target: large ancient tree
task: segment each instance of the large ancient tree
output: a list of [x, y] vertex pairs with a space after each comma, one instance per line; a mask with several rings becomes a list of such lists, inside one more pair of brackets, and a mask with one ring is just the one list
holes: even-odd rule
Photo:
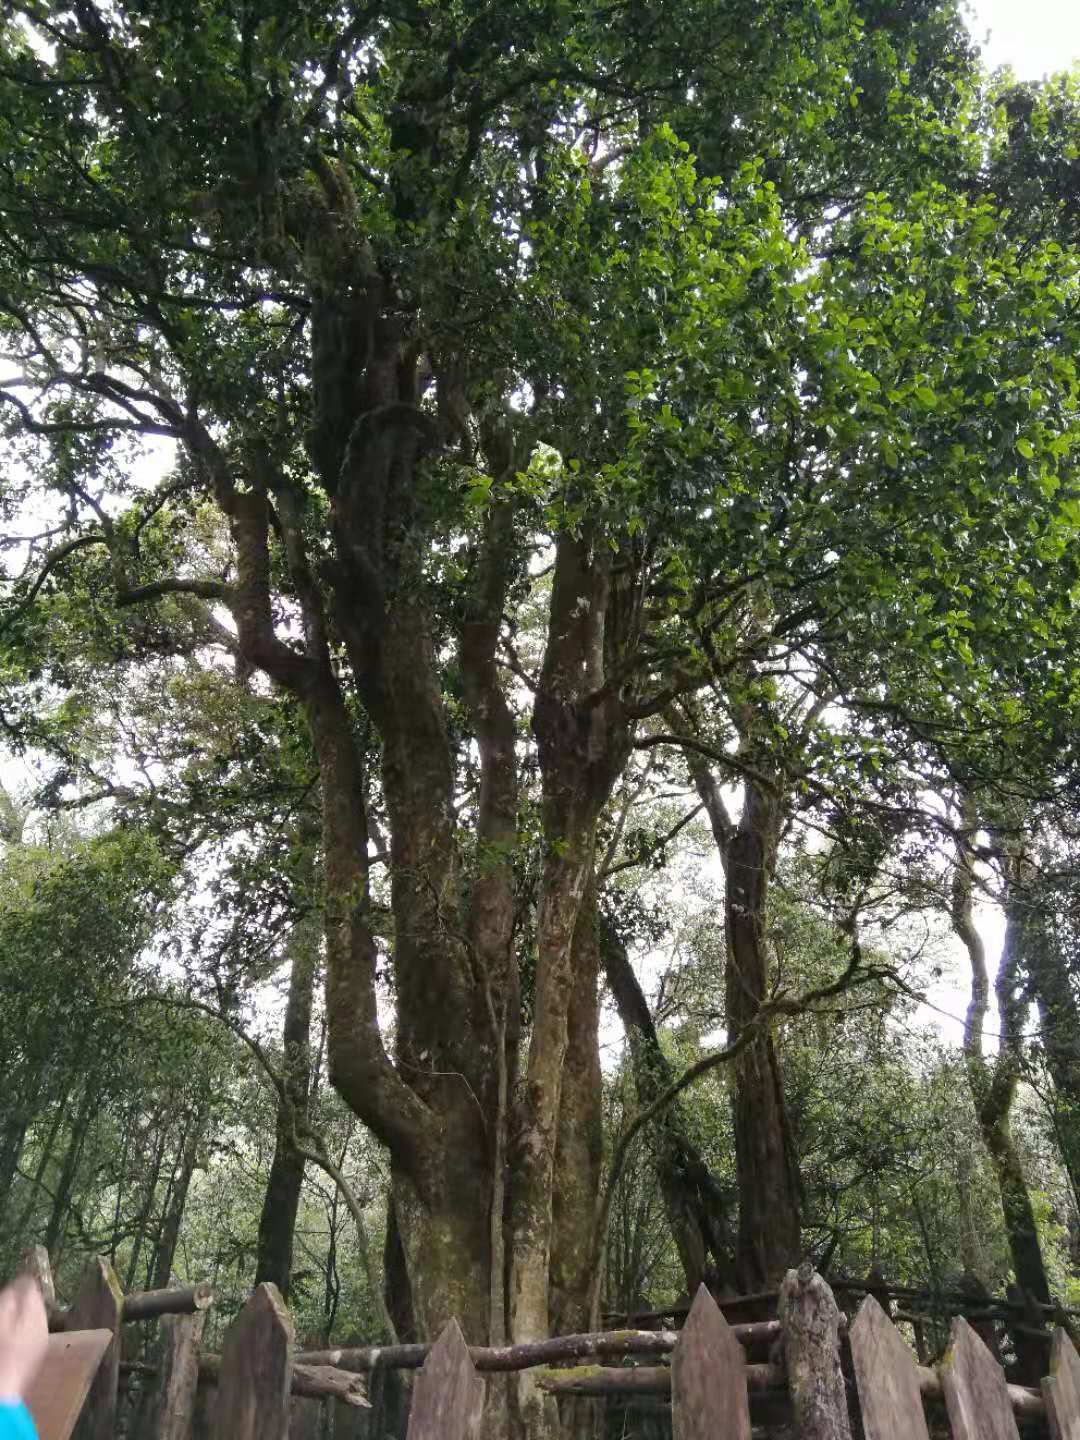
[[[4, 641], [25, 700], [37, 676], [63, 684], [54, 645], [62, 627], [83, 624], [101, 665], [167, 651], [224, 651], [248, 691], [272, 685], [303, 714], [319, 773], [327, 1011], [331, 1081], [392, 1156], [395, 1224], [415, 1327], [427, 1336], [456, 1314], [471, 1339], [532, 1338], [587, 1312], [598, 1252], [593, 1227], [598, 1178], [596, 831], [628, 757], [687, 696], [724, 694], [705, 754], [746, 783], [747, 811], [729, 838], [732, 1031], [742, 1047], [738, 1107], [745, 1211], [755, 1193], [789, 1196], [780, 1085], [772, 1055], [764, 910], [781, 809], [808, 779], [786, 765], [775, 700], [846, 699], [871, 662], [895, 677], [910, 726], [985, 720], [1039, 580], [1066, 569], [1068, 405], [1075, 390], [1071, 257], [1045, 242], [1010, 250], [980, 189], [963, 78], [967, 50], [951, 7], [709, 1], [661, 8], [540, 3], [371, 6], [29, 0], [9, 7], [0, 50], [0, 316], [5, 358], [0, 393], [15, 457], [9, 506], [46, 517], [12, 594]], [[539, 771], [539, 875], [520, 885], [526, 762]], [[781, 1251], [763, 1252], [748, 1213], [743, 1273], [772, 1279], [799, 1241], [793, 1201]], [[536, 1440], [558, 1422], [525, 1381], [506, 1422]], [[137, 460], [147, 437], [164, 437], [177, 457], [160, 483]], [[396, 1020], [391, 1044], [381, 1023], [377, 974], [390, 958]], [[374, 864], [388, 867], [390, 919], [374, 918]], [[48, 726], [27, 715], [10, 723], [25, 738], [49, 744]], [[1031, 537], [1020, 564], [1009, 535]]]

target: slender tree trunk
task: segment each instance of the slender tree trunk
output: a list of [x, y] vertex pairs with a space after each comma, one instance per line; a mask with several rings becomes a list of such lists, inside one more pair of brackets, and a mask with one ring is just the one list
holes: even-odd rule
[[178, 1173], [175, 1175], [155, 1249], [150, 1279], [150, 1288], [166, 1288], [170, 1282], [190, 1185], [195, 1170], [209, 1106], [203, 1106], [192, 1119], [184, 1139]]
[[[775, 1287], [789, 1268], [798, 1264], [800, 1248], [800, 1188], [789, 1138], [783, 1089], [773, 1037], [767, 1030], [743, 1050], [732, 1065], [733, 1111], [739, 1208], [736, 1272], [740, 1291], [750, 1293]], [[735, 1039], [756, 1016], [769, 990], [769, 965], [766, 932], [766, 903], [778, 822], [776, 798], [761, 784], [751, 779], [745, 783], [743, 809], [728, 846], [725, 920], [727, 941], [726, 995], [729, 1038]]]
[[[733, 1244], [729, 1220], [730, 1200], [688, 1134], [685, 1112], [678, 1100], [662, 1112], [655, 1123], [654, 1162], [671, 1232], [684, 1271], [687, 1295], [692, 1298], [704, 1281], [725, 1292], [735, 1289]], [[663, 1051], [650, 1010], [616, 926], [606, 917], [600, 921], [605, 974], [628, 1041], [638, 1107], [645, 1108], [669, 1087], [675, 1075]]]
[[[1006, 927], [996, 984], [1000, 1035], [998, 1056], [992, 1061], [984, 1055], [984, 1028], [989, 1006], [989, 979], [985, 948], [973, 920], [974, 872], [968, 850], [958, 846], [952, 886], [951, 911], [953, 927], [967, 950], [971, 968], [971, 996], [965, 1021], [963, 1046], [970, 1089], [981, 1132], [997, 1182], [1004, 1224], [1017, 1285], [1030, 1300], [1048, 1305], [1050, 1294], [1031, 1198], [1011, 1128], [1011, 1110], [1019, 1078], [1020, 1054], [1028, 1005], [1020, 990], [1020, 970], [1027, 916], [1025, 897], [1019, 892], [1020, 862], [1010, 858], [1005, 863], [1010, 874], [1006, 904]], [[1031, 1379], [1045, 1358], [1045, 1346], [1031, 1346], [1023, 1336], [1016, 1337], [1021, 1363]], [[978, 823], [972, 803], [964, 802], [965, 829], [971, 834]]]
[[57, 1102], [47, 1137], [44, 1141], [31, 1184], [12, 1231], [15, 1238], [21, 1238], [28, 1230], [36, 1202], [49, 1166], [52, 1162], [56, 1143], [65, 1120], [67, 1099], [71, 1089], [69, 1085], [62, 1092]]
[[73, 1120], [65, 1153], [53, 1192], [53, 1200], [44, 1238], [45, 1247], [55, 1262], [57, 1247], [63, 1233], [64, 1223], [70, 1206], [72, 1190], [97, 1098], [96, 1090], [89, 1085], [84, 1092], [80, 1106]]
[[143, 1201], [135, 1225], [130, 1256], [126, 1270], [123, 1285], [125, 1293], [133, 1288], [146, 1235], [147, 1226], [154, 1204], [163, 1163], [167, 1136], [167, 1129], [162, 1116], [159, 1125], [153, 1160], [145, 1185]]
[[0, 1129], [0, 1222], [5, 1217], [30, 1120], [26, 1114], [16, 1108]]
[[302, 919], [294, 927], [290, 940], [291, 969], [283, 1029], [282, 1079], [285, 1095], [279, 1100], [275, 1145], [260, 1218], [254, 1283], [273, 1282], [287, 1301], [290, 1293], [295, 1228], [306, 1164], [297, 1150], [297, 1139], [306, 1125], [311, 1081], [310, 1033], [315, 982], [319, 966], [318, 934], [313, 925]]

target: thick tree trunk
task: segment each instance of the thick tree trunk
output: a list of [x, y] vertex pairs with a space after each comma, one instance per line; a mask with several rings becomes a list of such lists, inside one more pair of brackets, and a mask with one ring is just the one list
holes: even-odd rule
[[1033, 920], [1026, 949], [1027, 980], [1038, 1008], [1040, 1038], [1046, 1065], [1054, 1087], [1052, 1115], [1059, 1150], [1076, 1199], [1080, 1205], [1080, 1009], [1068, 965], [1050, 925], [1043, 920]]
[[[736, 1272], [740, 1291], [750, 1293], [775, 1287], [800, 1255], [800, 1188], [791, 1149], [779, 1065], [771, 1033], [767, 1031], [751, 1040], [732, 1066], [733, 1111], [739, 1203]], [[734, 1039], [754, 1020], [769, 990], [769, 965], [766, 932], [766, 903], [778, 822], [777, 800], [762, 784], [750, 779], [745, 785], [742, 815], [729, 840], [726, 865], [727, 1009], [729, 1039]]]
[[[603, 1163], [602, 1079], [599, 1049], [600, 992], [599, 981], [599, 944], [595, 881], [590, 882], [580, 911], [573, 942], [573, 983], [568, 1016], [568, 1042], [563, 1070], [553, 1188], [551, 1264], [549, 1300], [549, 1330], [552, 1335], [582, 1333], [590, 1328], [592, 1233]], [[594, 1401], [576, 1396], [558, 1399], [560, 1440], [597, 1440], [603, 1409]]]
[[304, 1178], [305, 1161], [297, 1151], [297, 1139], [306, 1125], [312, 1077], [310, 1038], [313, 997], [319, 961], [318, 937], [310, 923], [303, 919], [297, 923], [290, 938], [291, 969], [282, 1036], [282, 1081], [285, 1093], [279, 1101], [274, 1151], [260, 1217], [254, 1284], [273, 1282], [287, 1301], [290, 1292], [295, 1225]]
[[[730, 1200], [688, 1134], [685, 1113], [678, 1099], [657, 1117], [654, 1127], [654, 1162], [671, 1232], [684, 1271], [687, 1295], [692, 1297], [703, 1282], [720, 1291], [733, 1291], [735, 1283], [733, 1246], [729, 1220]], [[650, 1010], [616, 926], [608, 917], [600, 920], [605, 974], [628, 1041], [638, 1107], [649, 1106], [667, 1089], [675, 1077], [671, 1066], [663, 1052]]]
[[[510, 1273], [511, 1330], [515, 1342], [543, 1338], [548, 1329], [555, 1161], [574, 982], [574, 940], [583, 901], [593, 879], [596, 824], [629, 752], [630, 725], [617, 694], [605, 687], [605, 676], [618, 665], [620, 636], [635, 606], [624, 581], [612, 583], [612, 554], [606, 541], [564, 534], [557, 543], [547, 644], [533, 715], [543, 787], [543, 825], [546, 850], [537, 920], [537, 959], [532, 1028], [526, 1073], [517, 1112], [512, 1214], [513, 1252]], [[524, 1371], [516, 1387], [518, 1424], [531, 1440], [544, 1440], [558, 1433], [556, 1405], [535, 1383], [536, 1377]]]
[[592, 1229], [600, 1183], [603, 1153], [602, 1079], [599, 1050], [599, 954], [595, 886], [591, 883], [576, 926], [573, 951], [573, 985], [568, 1018], [568, 1040], [563, 1072], [553, 1191], [552, 1254], [548, 1328], [552, 1334], [585, 1332], [589, 1327]]

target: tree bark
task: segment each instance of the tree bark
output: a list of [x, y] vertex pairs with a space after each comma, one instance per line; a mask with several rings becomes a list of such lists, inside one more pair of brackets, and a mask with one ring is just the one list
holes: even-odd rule
[[[973, 919], [974, 871], [970, 855], [962, 843], [958, 844], [951, 893], [951, 916], [954, 929], [968, 952], [971, 970], [971, 994], [965, 1021], [963, 1045], [969, 1085], [980, 1129], [997, 1182], [1003, 1220], [1017, 1284], [1029, 1299], [1049, 1305], [1050, 1295], [1032, 1203], [1009, 1120], [1019, 1078], [1022, 1043], [1028, 1005], [1020, 990], [1020, 962], [1024, 947], [1026, 904], [1020, 886], [1022, 860], [1007, 856], [1006, 928], [995, 986], [1000, 1030], [998, 1057], [992, 1061], [984, 1055], [984, 1028], [989, 1006], [989, 978], [985, 949]], [[1014, 1339], [1026, 1377], [1037, 1379], [1047, 1351], [1043, 1345], [1018, 1334]], [[978, 827], [973, 802], [965, 800], [963, 810], [964, 829], [970, 834]]]
[[[654, 1127], [654, 1161], [671, 1231], [685, 1275], [687, 1296], [694, 1296], [702, 1282], [721, 1292], [735, 1289], [733, 1238], [730, 1233], [729, 1198], [688, 1134], [685, 1113], [678, 1099], [657, 1117]], [[638, 1107], [646, 1108], [668, 1089], [675, 1076], [663, 1049], [646, 999], [635, 974], [619, 931], [610, 916], [600, 919], [605, 974], [628, 1041]]]
[[189, 1188], [196, 1166], [199, 1147], [202, 1140], [208, 1108], [204, 1105], [191, 1120], [183, 1141], [178, 1170], [174, 1177], [154, 1252], [153, 1262], [148, 1280], [151, 1289], [164, 1289], [169, 1285]]
[[1053, 1084], [1051, 1111], [1058, 1146], [1076, 1201], [1080, 1206], [1080, 1009], [1067, 962], [1054, 927], [1045, 916], [1033, 915], [1029, 923], [1026, 956], [1027, 981], [1038, 1008], [1039, 1035], [1046, 1066]]
[[279, 1099], [274, 1150], [260, 1217], [254, 1285], [271, 1280], [287, 1302], [290, 1292], [295, 1227], [305, 1171], [305, 1160], [297, 1151], [297, 1138], [306, 1126], [311, 1086], [310, 1034], [315, 981], [319, 963], [318, 938], [309, 922], [302, 918], [295, 924], [290, 939], [291, 967], [282, 1038], [283, 1060], [281, 1073], [284, 1095]]
[[595, 884], [591, 881], [578, 918], [573, 947], [573, 986], [568, 1017], [568, 1041], [563, 1071], [553, 1193], [553, 1225], [549, 1329], [552, 1334], [580, 1333], [589, 1327], [592, 1224], [600, 1182], [603, 1155], [602, 1084], [599, 1050], [599, 953]]
[[[773, 1035], [767, 1030], [740, 1052], [732, 1067], [733, 1112], [739, 1203], [736, 1273], [740, 1292], [753, 1293], [774, 1288], [787, 1270], [798, 1261], [800, 1249], [800, 1188], [789, 1138], [783, 1089]], [[779, 821], [777, 797], [756, 780], [745, 782], [742, 814], [727, 847], [725, 925], [727, 940], [726, 1002], [729, 1040], [734, 1040], [755, 1018], [769, 990], [769, 964], [766, 931], [766, 902]]]
[[840, 1362], [840, 1312], [829, 1286], [807, 1261], [796, 1270], [790, 1270], [782, 1282], [779, 1299], [779, 1317], [783, 1328], [787, 1378], [800, 1440], [851, 1440], [846, 1389]]
[[67, 1146], [53, 1193], [52, 1204], [44, 1238], [45, 1247], [51, 1258], [55, 1254], [61, 1237], [83, 1148], [97, 1098], [96, 1092], [92, 1085], [88, 1085], [72, 1123]]

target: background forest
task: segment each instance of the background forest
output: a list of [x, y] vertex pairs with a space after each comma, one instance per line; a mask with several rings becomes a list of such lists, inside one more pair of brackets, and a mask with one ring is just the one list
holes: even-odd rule
[[[0, 730], [0, 1259], [40, 1240], [68, 1294], [88, 1254], [108, 1254], [127, 1289], [213, 1279], [221, 1326], [262, 1279], [282, 1288], [304, 1340], [430, 1338], [455, 1314], [474, 1343], [526, 1340], [669, 1304], [707, 1281], [719, 1295], [766, 1292], [806, 1254], [826, 1273], [1080, 1304], [1080, 547], [1080, 75], [1031, 84], [985, 72], [953, 0], [680, 0], [572, 5], [557, 1], [8, 0], [0, 20]], [[584, 1434], [523, 1376], [492, 1437]]]

